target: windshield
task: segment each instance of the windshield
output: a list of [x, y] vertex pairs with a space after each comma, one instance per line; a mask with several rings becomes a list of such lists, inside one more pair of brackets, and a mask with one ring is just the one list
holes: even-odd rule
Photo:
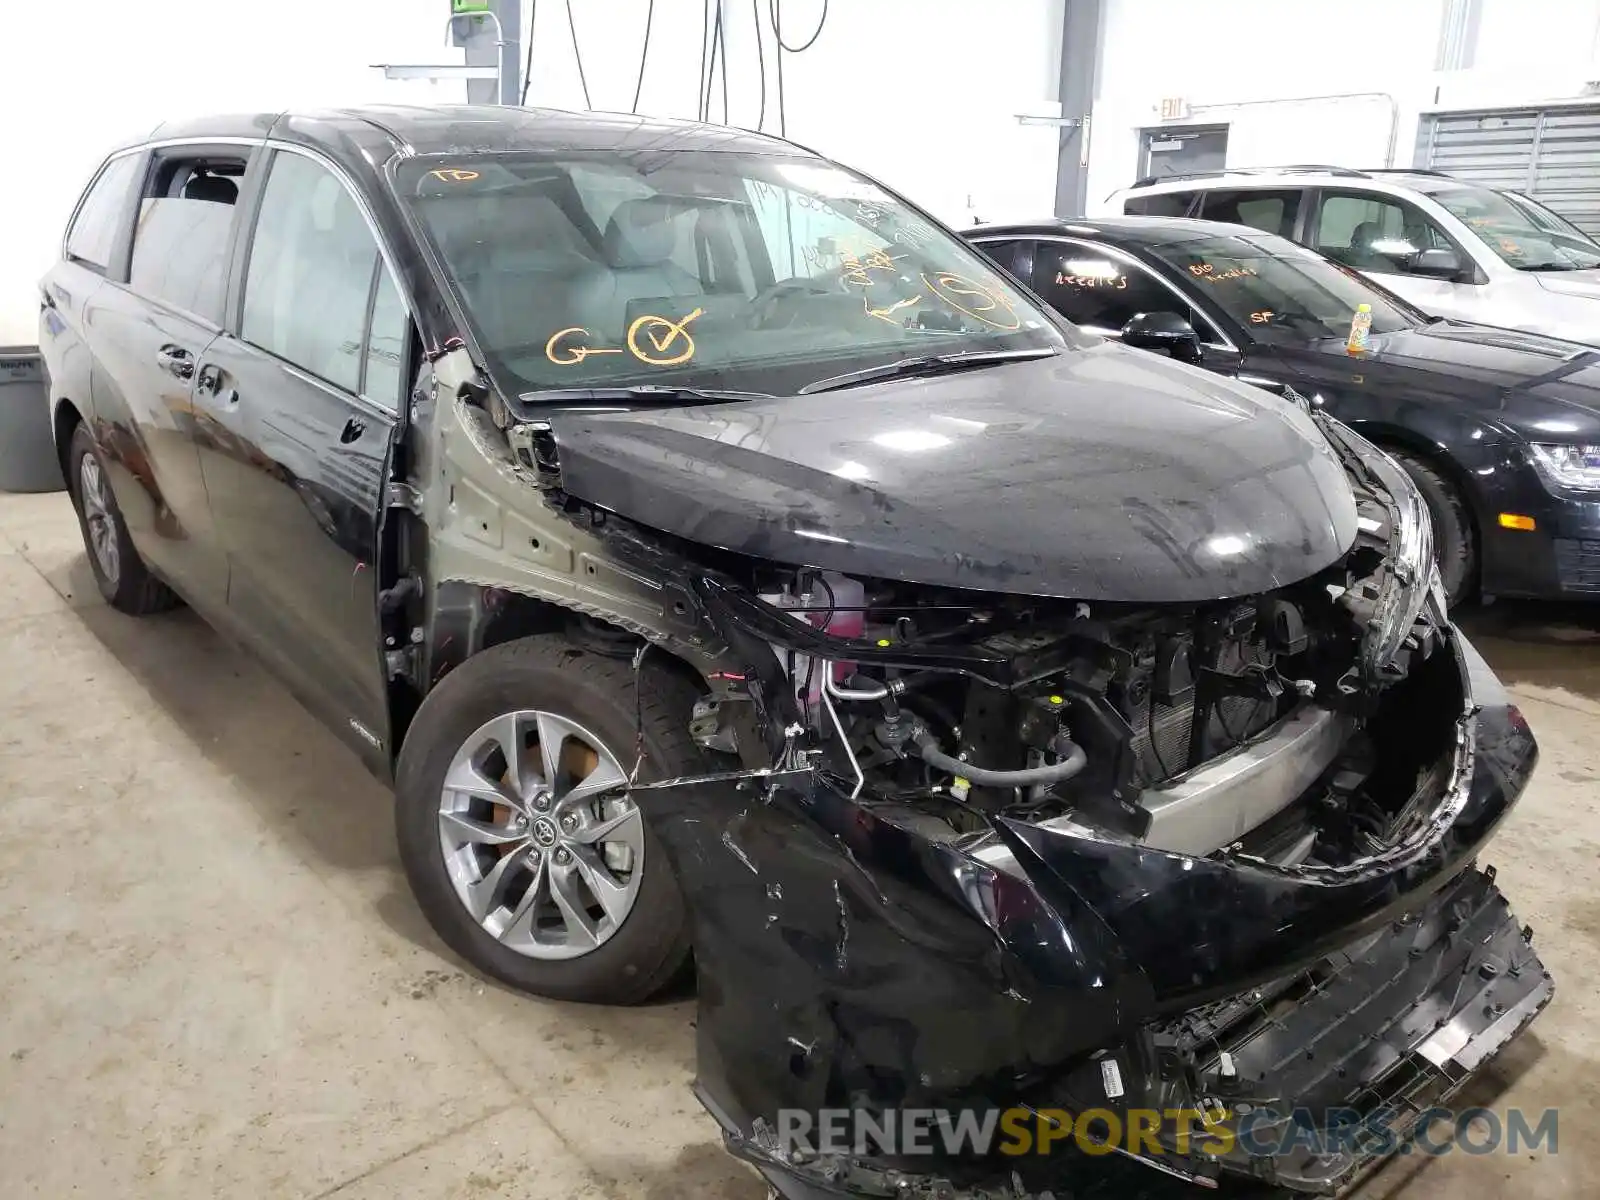
[[1527, 214], [1532, 223], [1541, 229], [1576, 242], [1579, 247], [1600, 253], [1600, 245], [1569, 220], [1530, 196], [1518, 192], [1504, 191], [1502, 195]]
[[1253, 336], [1267, 340], [1292, 335], [1294, 340], [1348, 337], [1359, 304], [1372, 306], [1372, 333], [1383, 334], [1416, 327], [1421, 318], [1392, 297], [1326, 259], [1283, 238], [1268, 234], [1205, 235], [1178, 236], [1161, 243], [1146, 243], [1145, 249], [1183, 274], [1213, 302]]
[[492, 373], [519, 392], [641, 384], [724, 388], [787, 394], [826, 377], [907, 357], [997, 350], [1060, 349], [1067, 339], [1056, 325], [973, 251], [874, 185], [842, 169], [814, 160], [712, 151], [610, 151], [457, 157], [403, 162], [396, 182], [436, 249], [470, 317]]
[[1576, 237], [1549, 227], [1550, 221], [1535, 219], [1526, 208], [1499, 192], [1486, 188], [1452, 182], [1422, 189], [1434, 200], [1476, 232], [1484, 243], [1509, 265], [1524, 271], [1567, 271], [1600, 267], [1600, 248], [1580, 234]]

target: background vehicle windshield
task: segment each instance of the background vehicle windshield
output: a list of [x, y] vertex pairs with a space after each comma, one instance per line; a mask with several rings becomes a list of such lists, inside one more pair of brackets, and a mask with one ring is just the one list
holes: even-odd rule
[[1451, 183], [1423, 190], [1448, 211], [1469, 226], [1504, 261], [1521, 271], [1567, 271], [1600, 267], [1600, 248], [1580, 235], [1576, 238], [1549, 228], [1550, 222], [1535, 220], [1528, 210], [1499, 192], [1487, 188]]
[[1264, 235], [1197, 235], [1146, 246], [1154, 255], [1189, 277], [1191, 283], [1253, 336], [1271, 341], [1278, 334], [1292, 334], [1297, 339], [1347, 338], [1358, 304], [1372, 305], [1372, 333], [1388, 333], [1416, 327], [1421, 316], [1339, 266], [1280, 237]]
[[1524, 194], [1512, 191], [1501, 191], [1502, 195], [1525, 213], [1536, 227], [1575, 243], [1578, 248], [1600, 254], [1600, 245], [1569, 220], [1533, 198]]
[[406, 161], [396, 177], [400, 192], [419, 218], [467, 309], [492, 373], [518, 391], [647, 383], [790, 393], [817, 379], [903, 357], [984, 350], [1062, 347], [1067, 340], [1053, 322], [977, 255], [873, 184], [817, 160], [709, 151], [607, 152], [512, 154]]

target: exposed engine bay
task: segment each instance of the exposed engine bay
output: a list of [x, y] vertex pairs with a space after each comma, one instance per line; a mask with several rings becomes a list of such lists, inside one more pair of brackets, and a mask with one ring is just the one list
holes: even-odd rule
[[[982, 839], [994, 817], [1075, 823], [1164, 849], [1204, 855], [1229, 847], [1280, 864], [1345, 862], [1393, 832], [1403, 814], [1370, 801], [1363, 788], [1376, 763], [1361, 729], [1384, 691], [1437, 648], [1443, 603], [1426, 604], [1431, 557], [1425, 516], [1405, 492], [1396, 497], [1353, 458], [1361, 534], [1344, 560], [1316, 576], [1263, 596], [1195, 605], [1155, 607], [987, 595], [816, 571], [757, 567], [743, 590], [727, 579], [702, 579], [698, 585], [708, 612], [740, 660], [741, 670], [718, 673], [696, 712], [694, 734], [707, 749], [738, 754], [752, 767], [813, 749], [862, 802], [898, 808], [932, 837]], [[1317, 806], [1273, 822], [1317, 780], [1324, 786]], [[1249, 761], [1217, 767], [1241, 749]]]

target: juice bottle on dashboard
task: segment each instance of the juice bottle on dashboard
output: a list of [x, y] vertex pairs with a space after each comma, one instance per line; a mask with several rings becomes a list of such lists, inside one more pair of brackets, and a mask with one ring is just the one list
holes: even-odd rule
[[1363, 303], [1358, 306], [1352, 321], [1347, 344], [1347, 352], [1353, 355], [1364, 353], [1368, 348], [1372, 318], [1371, 304]]

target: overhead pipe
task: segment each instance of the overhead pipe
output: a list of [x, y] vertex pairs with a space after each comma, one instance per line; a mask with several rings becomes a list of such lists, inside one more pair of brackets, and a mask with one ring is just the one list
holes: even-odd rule
[[1388, 138], [1383, 167], [1394, 167], [1400, 112], [1398, 102], [1392, 93], [1377, 91], [1342, 93], [1242, 101], [1238, 102], [1191, 105], [1191, 111], [1203, 111], [1274, 105], [1300, 104], [1349, 99], [1382, 99], [1388, 103], [1390, 110], [1390, 121]]

